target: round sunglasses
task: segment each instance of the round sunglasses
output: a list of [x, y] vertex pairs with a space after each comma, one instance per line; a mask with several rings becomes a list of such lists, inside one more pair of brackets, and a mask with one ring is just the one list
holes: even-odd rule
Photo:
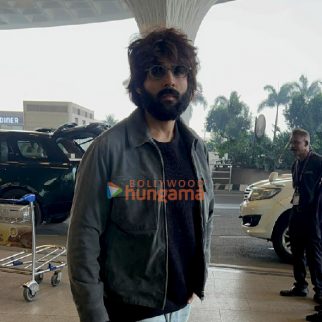
[[190, 68], [187, 67], [183, 65], [173, 65], [169, 67], [162, 65], [154, 65], [145, 70], [151, 78], [156, 79], [162, 79], [167, 73], [169, 69], [172, 72], [173, 76], [177, 78], [185, 78], [189, 74]]

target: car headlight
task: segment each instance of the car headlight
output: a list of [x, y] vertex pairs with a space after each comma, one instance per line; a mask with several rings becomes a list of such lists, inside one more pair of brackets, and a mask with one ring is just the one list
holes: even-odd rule
[[249, 197], [249, 199], [250, 201], [267, 199], [271, 198], [278, 194], [281, 190], [281, 188], [252, 188], [252, 191]]

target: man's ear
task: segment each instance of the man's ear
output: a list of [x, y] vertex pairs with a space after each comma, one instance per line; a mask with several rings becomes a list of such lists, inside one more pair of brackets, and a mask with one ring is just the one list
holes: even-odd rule
[[308, 144], [308, 141], [306, 139], [305, 141], [305, 146], [309, 145]]

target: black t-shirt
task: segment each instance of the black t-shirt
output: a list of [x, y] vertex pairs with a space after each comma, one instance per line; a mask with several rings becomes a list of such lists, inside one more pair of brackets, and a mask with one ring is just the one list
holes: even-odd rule
[[198, 279], [203, 277], [197, 272], [201, 265], [201, 235], [197, 228], [200, 228], [200, 217], [199, 204], [195, 197], [199, 186], [196, 178], [191, 156], [191, 148], [187, 146], [176, 127], [174, 140], [168, 143], [164, 143], [156, 142], [161, 152], [164, 164], [165, 176], [165, 188], [170, 197], [171, 192], [178, 197], [173, 200], [167, 200], [166, 205], [168, 236], [168, 276], [167, 299], [178, 306], [182, 306], [186, 304], [188, 299], [196, 289], [198, 283]]

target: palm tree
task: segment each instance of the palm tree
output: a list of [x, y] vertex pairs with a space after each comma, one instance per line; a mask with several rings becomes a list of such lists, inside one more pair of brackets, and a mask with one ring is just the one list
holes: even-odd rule
[[305, 100], [306, 101], [307, 101], [316, 96], [316, 95], [321, 93], [321, 88], [320, 86], [322, 83], [321, 81], [317, 80], [309, 84], [308, 78], [303, 75], [301, 75], [299, 79], [299, 82], [294, 82], [290, 84], [293, 86], [293, 93], [297, 93], [303, 96]]
[[273, 142], [274, 142], [276, 138], [276, 134], [278, 126], [278, 122], [279, 108], [281, 106], [286, 106], [289, 102], [291, 98], [291, 94], [293, 86], [291, 83], [286, 83], [278, 90], [277, 90], [271, 85], [267, 85], [263, 88], [268, 92], [268, 95], [266, 99], [260, 104], [258, 108], [258, 112], [262, 111], [265, 107], [276, 108], [276, 112], [274, 128]]

